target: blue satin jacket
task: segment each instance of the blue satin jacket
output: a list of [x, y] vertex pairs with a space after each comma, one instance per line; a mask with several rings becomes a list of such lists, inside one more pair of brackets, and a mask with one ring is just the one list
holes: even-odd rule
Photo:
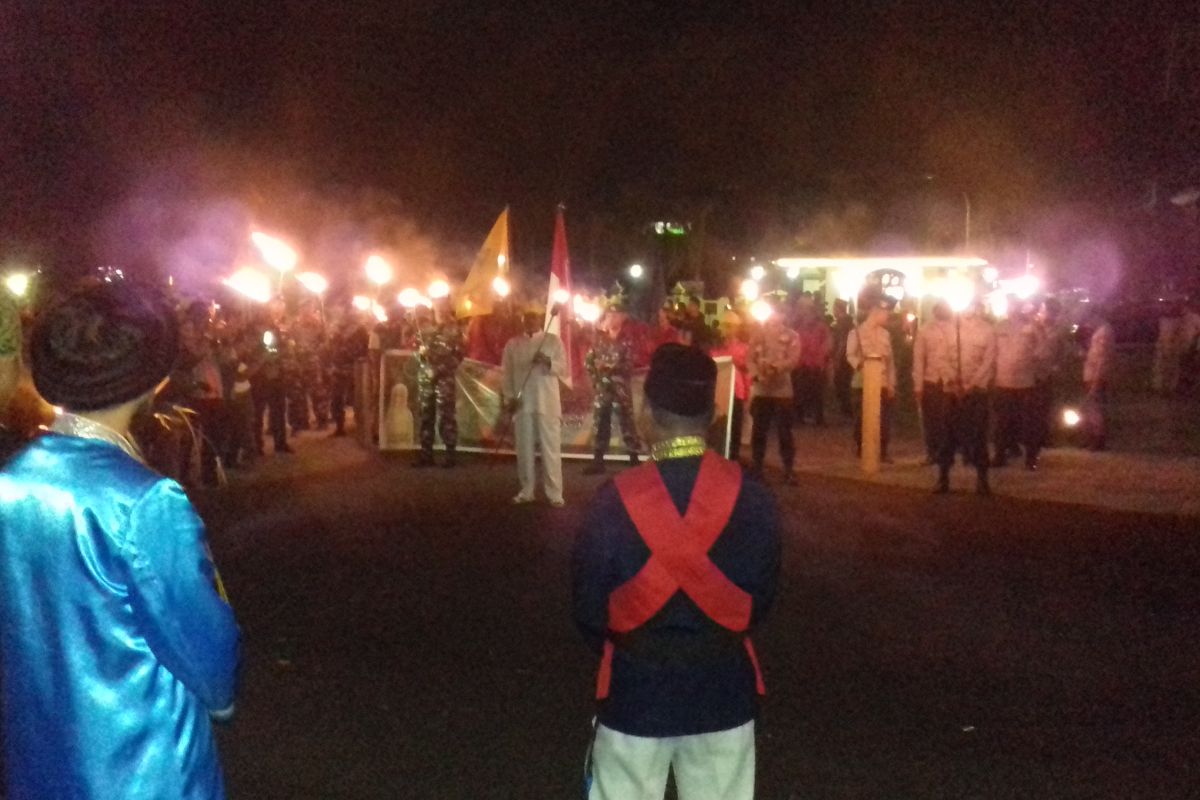
[[114, 445], [101, 440], [48, 434], [18, 453], [0, 472], [0, 632], [8, 800], [212, 800], [225, 797], [210, 717], [232, 712], [239, 633], [231, 610], [215, 588], [216, 573], [206, 546], [203, 526], [178, 484], [156, 474]]

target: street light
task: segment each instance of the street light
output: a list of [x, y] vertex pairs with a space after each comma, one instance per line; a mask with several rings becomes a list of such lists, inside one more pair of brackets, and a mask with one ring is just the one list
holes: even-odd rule
[[376, 254], [367, 258], [364, 267], [367, 279], [378, 287], [381, 287], [391, 281], [393, 277], [393, 268], [384, 258]]
[[636, 263], [629, 266], [628, 272], [630, 277], [635, 280], [640, 280], [644, 274], [644, 267], [640, 264]]

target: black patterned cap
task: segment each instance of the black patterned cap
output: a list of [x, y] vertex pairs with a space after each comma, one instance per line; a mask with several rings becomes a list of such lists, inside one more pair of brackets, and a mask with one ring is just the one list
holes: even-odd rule
[[171, 373], [179, 353], [179, 328], [170, 303], [155, 289], [127, 281], [96, 284], [78, 291], [43, 312], [36, 318], [31, 341], [31, 372], [37, 390], [49, 402], [69, 410], [86, 411], [113, 407], [145, 395]]

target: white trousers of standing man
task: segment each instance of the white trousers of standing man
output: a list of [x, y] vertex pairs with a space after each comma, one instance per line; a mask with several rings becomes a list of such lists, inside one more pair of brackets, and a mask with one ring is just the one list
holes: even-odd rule
[[552, 503], [563, 503], [563, 489], [561, 447], [561, 417], [538, 413], [518, 412], [514, 418], [520, 497], [527, 499], [534, 499], [536, 483], [535, 442], [540, 444], [545, 496]]
[[755, 754], [754, 721], [735, 728], [711, 733], [666, 738], [652, 738], [627, 735], [598, 725], [592, 753], [592, 784], [588, 800], [663, 800], [669, 771], [673, 771], [679, 800], [753, 800], [755, 778]]

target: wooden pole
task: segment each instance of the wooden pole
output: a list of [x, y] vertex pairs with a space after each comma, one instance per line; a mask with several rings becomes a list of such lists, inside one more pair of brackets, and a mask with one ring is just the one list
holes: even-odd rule
[[880, 471], [881, 448], [881, 401], [884, 361], [881, 356], [867, 356], [863, 361], [862, 435], [861, 467], [864, 474], [876, 474]]

